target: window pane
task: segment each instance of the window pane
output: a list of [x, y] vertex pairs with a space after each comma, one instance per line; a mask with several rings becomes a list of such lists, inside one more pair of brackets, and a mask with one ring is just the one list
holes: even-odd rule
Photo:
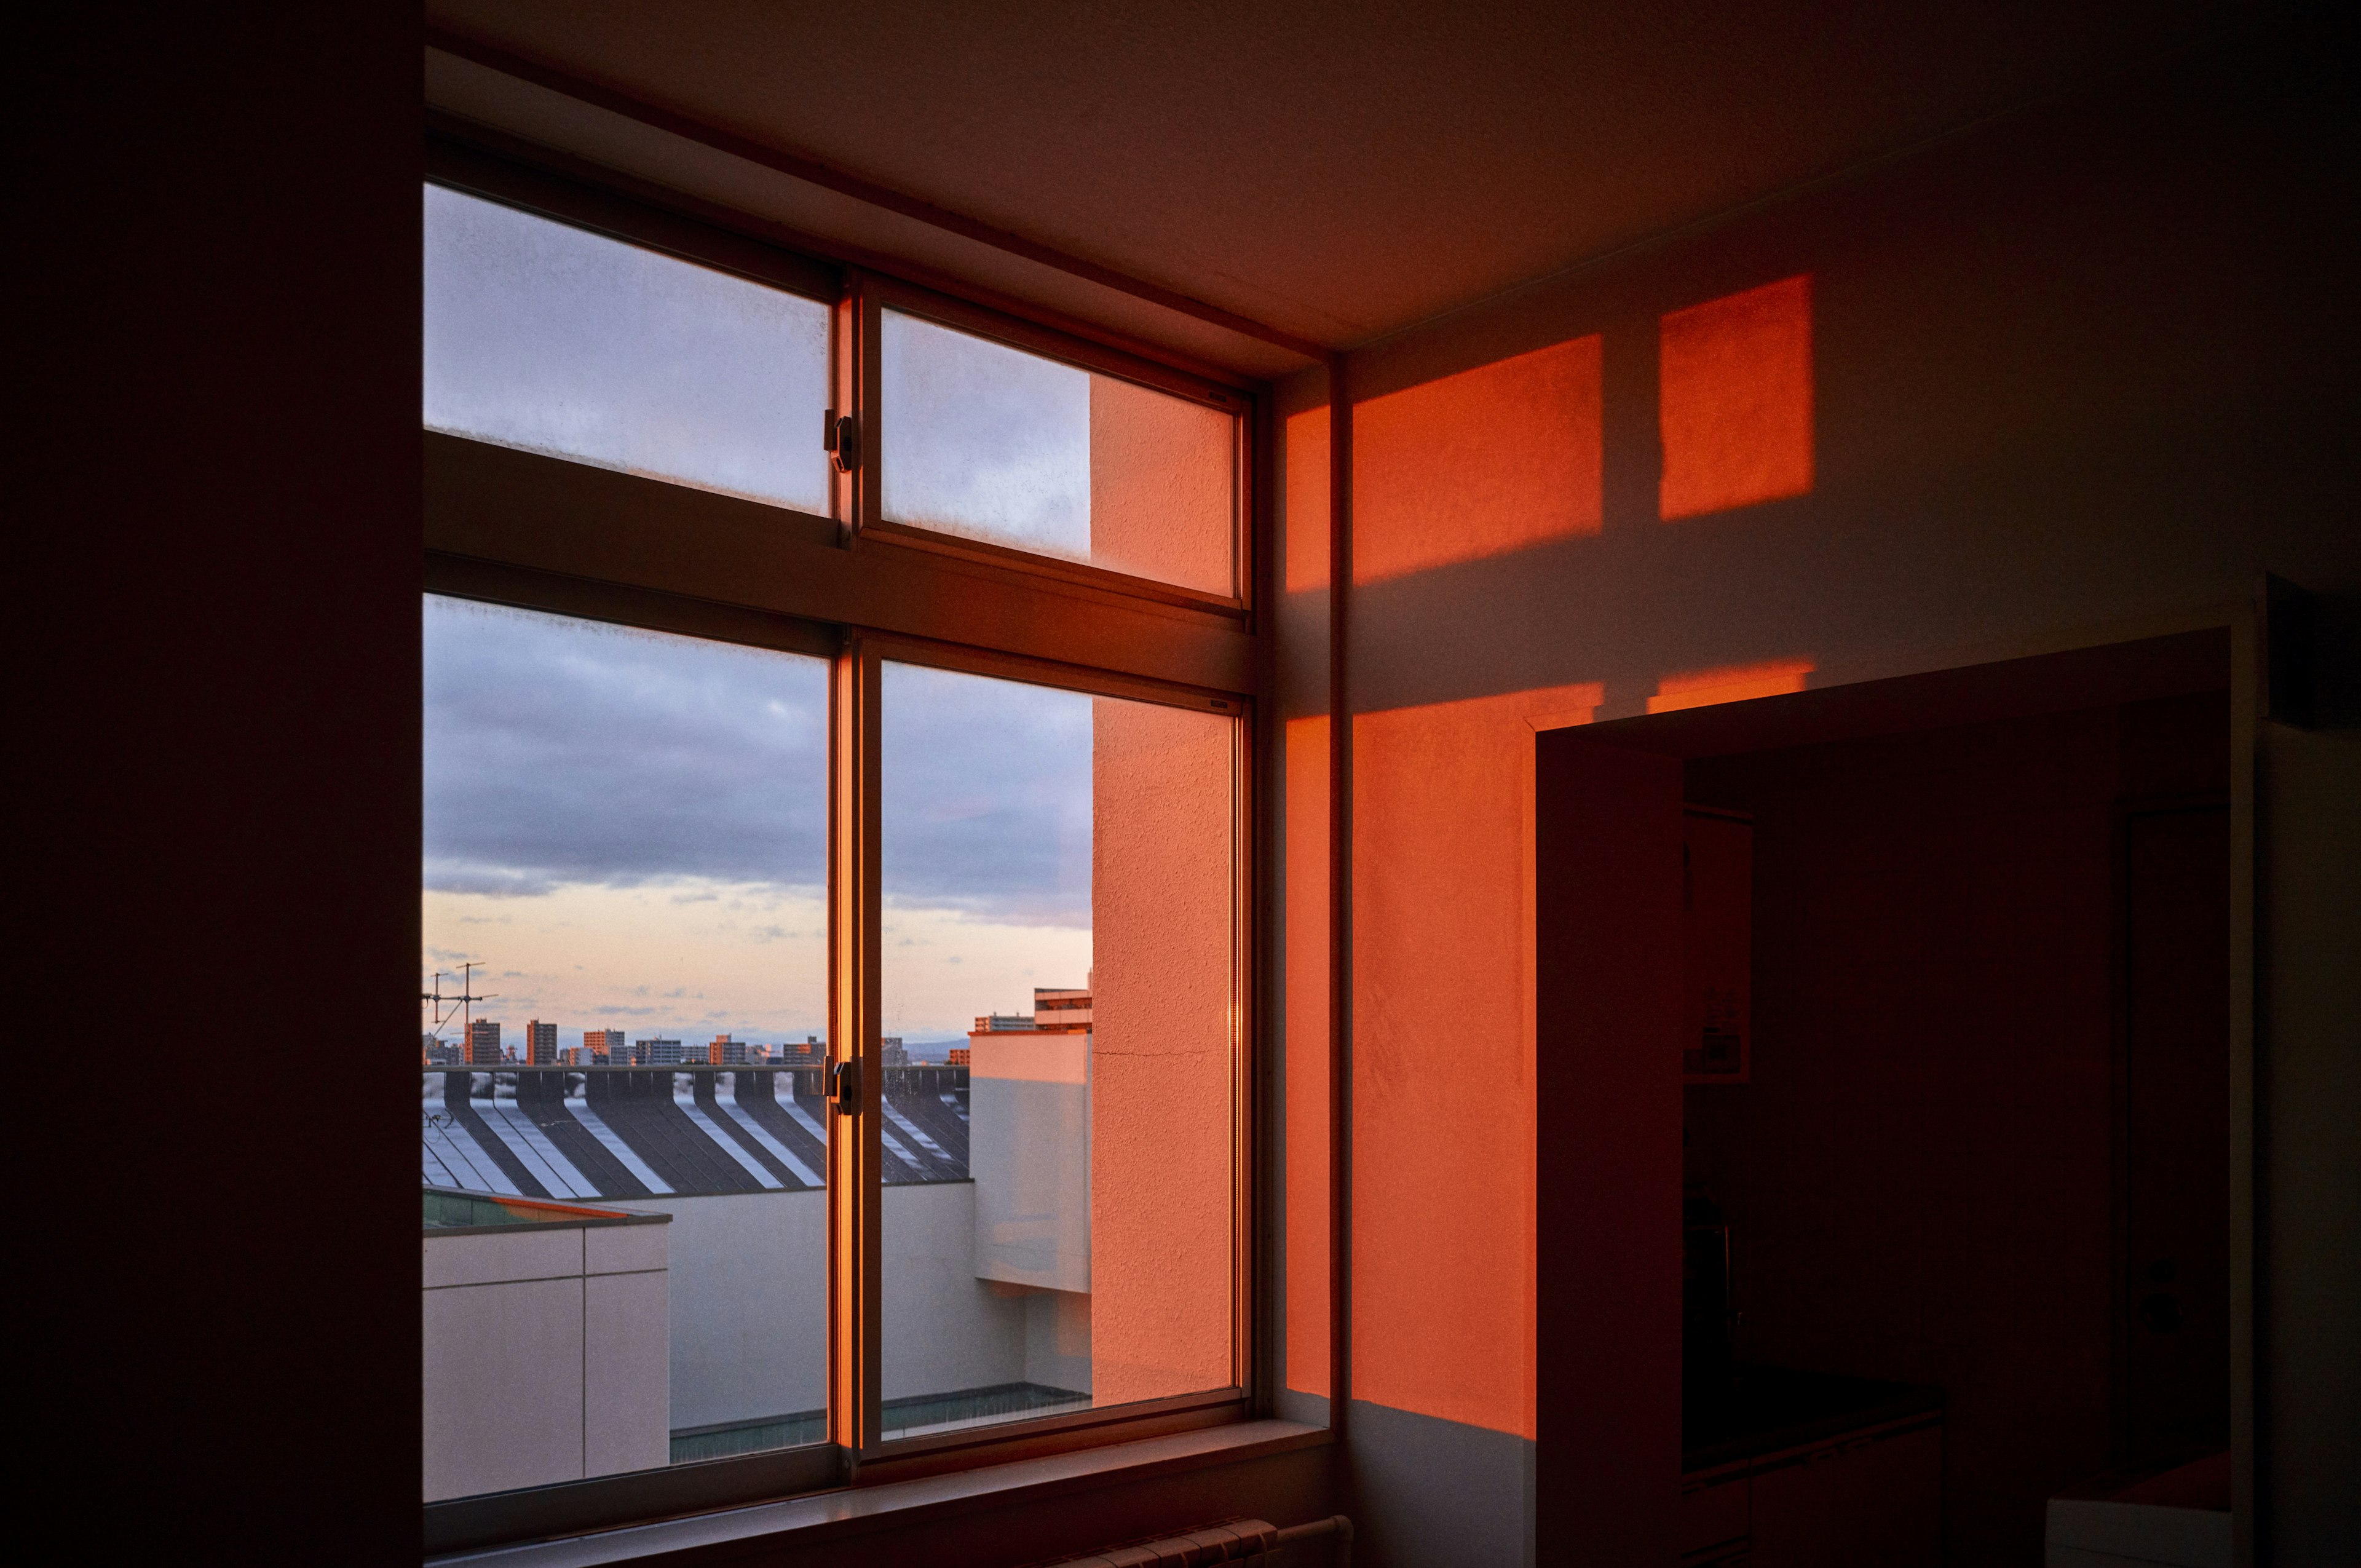
[[888, 663], [882, 709], [884, 1079], [883, 1427], [889, 1437], [1232, 1387], [1234, 719]]
[[829, 470], [819, 438], [828, 393], [830, 310], [818, 302], [432, 185], [424, 193], [424, 421], [426, 427], [827, 514], [829, 509]]
[[422, 1048], [425, 1498], [463, 1496], [826, 1440], [828, 1163], [818, 1064], [825, 1052], [827, 665], [821, 661], [430, 597], [426, 598], [422, 992]]
[[886, 518], [1221, 595], [1235, 589], [1235, 417], [1226, 412], [889, 311], [882, 326], [883, 513]]

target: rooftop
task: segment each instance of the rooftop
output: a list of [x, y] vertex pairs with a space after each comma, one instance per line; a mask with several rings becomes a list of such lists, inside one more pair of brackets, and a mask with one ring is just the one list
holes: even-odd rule
[[[427, 1188], [531, 1200], [609, 1200], [825, 1189], [829, 1110], [815, 1070], [694, 1064], [672, 1069], [503, 1066], [498, 1070], [427, 1069], [423, 1075], [422, 1168]], [[883, 1180], [889, 1186], [969, 1180], [967, 1070], [940, 1066], [885, 1069]]]

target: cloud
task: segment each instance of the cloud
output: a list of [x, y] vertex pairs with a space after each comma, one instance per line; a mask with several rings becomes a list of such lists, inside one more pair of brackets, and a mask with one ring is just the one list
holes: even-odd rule
[[425, 600], [425, 885], [442, 891], [532, 897], [566, 882], [627, 886], [697, 877], [817, 887], [824, 878], [826, 669], [821, 661], [432, 598]]
[[[429, 891], [476, 894], [499, 898], [542, 896], [555, 890], [558, 883], [550, 878], [514, 867], [475, 863], [429, 854], [423, 864], [423, 885]], [[490, 923], [490, 917], [477, 917], [483, 923]]]
[[886, 666], [882, 721], [881, 856], [884, 901], [891, 906], [949, 909], [994, 923], [1088, 927], [1091, 917], [1093, 699], [1082, 696], [917, 666]]
[[888, 315], [882, 338], [883, 398], [897, 413], [887, 428], [883, 504], [887, 517], [1079, 559], [1088, 559], [1090, 543], [1089, 373], [911, 317]]
[[828, 306], [430, 185], [425, 192], [424, 415], [427, 425], [664, 476], [825, 511], [829, 470], [818, 443], [779, 440], [781, 411], [805, 408], [810, 431], [828, 395]]
[[[822, 661], [429, 597], [425, 602], [424, 886], [432, 891], [530, 899], [571, 883], [650, 889], [686, 904], [715, 896], [680, 884], [703, 880], [810, 894], [825, 883], [827, 670]], [[905, 665], [887, 666], [884, 714], [883, 890], [889, 906], [949, 910], [993, 923], [1087, 927], [1090, 922], [1092, 699], [1074, 694]]]

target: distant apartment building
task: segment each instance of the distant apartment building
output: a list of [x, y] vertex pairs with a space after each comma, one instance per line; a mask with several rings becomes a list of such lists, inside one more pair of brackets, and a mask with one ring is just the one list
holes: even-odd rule
[[1071, 1033], [1090, 1031], [1092, 1026], [1092, 993], [1089, 990], [1050, 989], [1037, 988], [1034, 992], [1034, 1028]]
[[881, 1065], [890, 1068], [909, 1066], [910, 1059], [902, 1036], [881, 1036]]
[[684, 1062], [683, 1043], [680, 1039], [645, 1038], [634, 1042], [633, 1050], [639, 1065], [653, 1066], [680, 1065]]
[[554, 1023], [544, 1023], [536, 1019], [528, 1023], [519, 1059], [538, 1065], [550, 1065], [558, 1061], [557, 1027]]
[[479, 1066], [498, 1065], [502, 1059], [500, 1022], [491, 1020], [475, 1020], [469, 1027], [468, 1053], [470, 1063]]
[[736, 1040], [727, 1033], [715, 1036], [707, 1048], [707, 1058], [709, 1064], [720, 1065], [742, 1064], [748, 1060], [747, 1043]]
[[971, 1065], [972, 1051], [970, 1047], [955, 1047], [950, 1048], [948, 1055], [949, 1066], [964, 1068]]
[[1068, 1033], [1090, 1033], [1092, 1026], [1092, 992], [1086, 989], [1037, 988], [1034, 992], [1034, 1011], [1030, 1015], [991, 1014], [976, 1016], [971, 1036], [1039, 1031]]
[[585, 1030], [582, 1047], [592, 1061], [618, 1066], [630, 1065], [630, 1047], [622, 1030]]
[[793, 1066], [818, 1066], [826, 1059], [826, 1048], [814, 1035], [802, 1042], [783, 1042], [775, 1050], [775, 1059]]

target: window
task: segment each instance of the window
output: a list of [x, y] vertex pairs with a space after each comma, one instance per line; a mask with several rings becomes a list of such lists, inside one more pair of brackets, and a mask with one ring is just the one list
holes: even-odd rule
[[437, 430], [821, 512], [828, 509], [828, 458], [810, 434], [818, 429], [828, 394], [829, 309], [822, 303], [442, 188], [428, 187], [425, 206], [424, 425]]
[[[970, 1051], [952, 1127], [923, 1093], [884, 1104], [889, 1182], [898, 1163], [926, 1166], [963, 1148], [972, 1181], [949, 1204], [916, 1181], [888, 1187], [884, 1220], [884, 1435], [1200, 1393], [1237, 1384], [1231, 1305], [1234, 1093], [1230, 1030], [1235, 923], [1235, 720], [1221, 716], [890, 663], [883, 667], [883, 1016], [888, 1029], [962, 1042]], [[992, 1330], [951, 1333], [946, 1310], [991, 1314]]]
[[555, 1201], [465, 1226], [430, 1223], [425, 1251], [425, 1494], [431, 1501], [825, 1439], [828, 1167], [819, 1039], [826, 1030], [827, 667], [823, 660], [430, 596], [426, 601], [423, 934], [428, 986], [422, 1157], [428, 1210], [457, 1192]]
[[422, 1084], [428, 1540], [443, 1548], [520, 1539], [952, 1464], [1238, 1418], [1255, 1409], [1251, 919], [1256, 685], [1245, 393], [877, 278], [851, 277], [444, 146], [426, 198], [428, 469]]
[[1235, 592], [1237, 420], [1224, 411], [1022, 351], [894, 310], [882, 314], [885, 519], [1020, 548], [1226, 598]]

